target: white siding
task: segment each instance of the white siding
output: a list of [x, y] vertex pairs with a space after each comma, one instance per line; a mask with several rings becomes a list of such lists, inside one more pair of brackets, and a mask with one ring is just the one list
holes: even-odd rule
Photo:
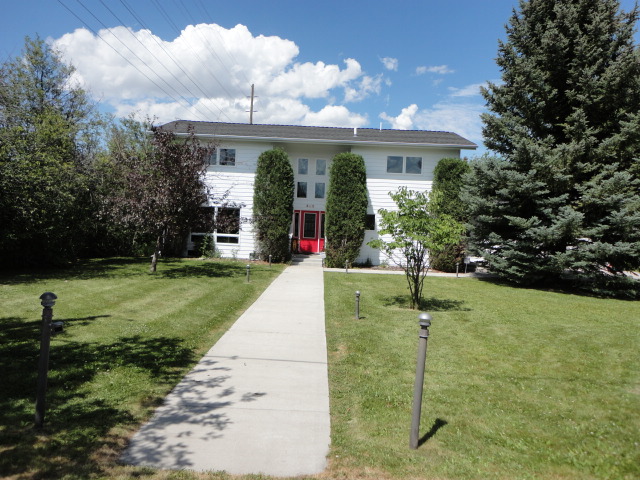
[[[368, 242], [377, 238], [378, 218], [377, 212], [382, 208], [392, 210], [397, 207], [388, 194], [398, 190], [402, 185], [412, 190], [430, 191], [433, 183], [433, 172], [439, 160], [446, 157], [459, 157], [459, 149], [439, 149], [400, 147], [354, 147], [352, 152], [363, 156], [367, 171], [367, 185], [369, 198], [368, 213], [376, 215], [376, 231], [366, 231], [360, 255], [356, 262], [363, 263], [370, 261], [373, 265], [377, 265], [384, 261], [391, 263], [389, 259], [379, 251], [368, 246]], [[387, 156], [422, 157], [422, 170], [420, 174], [395, 173], [387, 173]]]
[[[446, 157], [459, 157], [459, 149], [393, 146], [355, 146], [351, 148], [343, 146], [275, 143], [244, 141], [219, 144], [217, 148], [236, 148], [236, 166], [227, 166], [215, 165], [208, 168], [206, 180], [212, 194], [209, 205], [214, 206], [221, 196], [228, 193], [225, 202], [238, 204], [241, 208], [242, 222], [238, 244], [217, 244], [218, 249], [224, 257], [248, 258], [256, 249], [252, 224], [253, 206], [253, 192], [257, 160], [260, 154], [275, 147], [281, 147], [286, 151], [290, 158], [294, 172], [294, 182], [307, 181], [307, 198], [296, 198], [294, 190], [294, 210], [305, 210], [324, 211], [326, 207], [326, 193], [329, 187], [329, 173], [332, 158], [338, 153], [348, 151], [361, 155], [364, 159], [367, 171], [367, 183], [369, 199], [368, 213], [375, 215], [380, 208], [393, 209], [395, 205], [389, 196], [389, 192], [394, 192], [402, 185], [414, 190], [431, 190], [434, 168], [439, 160]], [[422, 157], [422, 170], [420, 174], [387, 174], [387, 156]], [[385, 260], [378, 251], [368, 247], [365, 243], [378, 236], [377, 231], [367, 231], [358, 262], [365, 262], [369, 259], [374, 266]], [[316, 176], [315, 168], [317, 159], [324, 159], [327, 163], [326, 176]], [[298, 173], [298, 158], [308, 158], [309, 171], [305, 176]], [[318, 182], [325, 182], [325, 199], [316, 199], [314, 184]]]
[[[241, 226], [238, 244], [217, 243], [216, 247], [223, 257], [249, 258], [255, 250], [255, 246], [252, 222], [253, 210], [253, 195], [255, 175], [258, 157], [262, 152], [271, 148], [271, 144], [257, 143], [236, 143], [219, 144], [217, 148], [236, 148], [236, 166], [215, 165], [207, 167], [206, 182], [210, 190], [209, 206], [219, 205], [221, 197], [227, 197], [222, 201], [240, 207]], [[189, 248], [193, 247], [190, 243]]]

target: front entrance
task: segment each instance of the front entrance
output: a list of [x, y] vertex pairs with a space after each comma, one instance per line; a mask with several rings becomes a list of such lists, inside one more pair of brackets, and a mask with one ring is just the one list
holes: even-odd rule
[[294, 210], [293, 231], [293, 251], [296, 253], [316, 253], [324, 251], [324, 240], [325, 212], [321, 211], [312, 211]]

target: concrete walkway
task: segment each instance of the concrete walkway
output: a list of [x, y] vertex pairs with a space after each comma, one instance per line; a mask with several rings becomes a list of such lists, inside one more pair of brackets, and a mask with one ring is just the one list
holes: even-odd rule
[[232, 474], [263, 474], [277, 476], [293, 476], [320, 473], [325, 469], [330, 440], [329, 398], [324, 313], [323, 272], [319, 255], [298, 259], [280, 275], [172, 391], [150, 421], [135, 435], [121, 459], [123, 463], [167, 469], [189, 469], [201, 471], [226, 471]]

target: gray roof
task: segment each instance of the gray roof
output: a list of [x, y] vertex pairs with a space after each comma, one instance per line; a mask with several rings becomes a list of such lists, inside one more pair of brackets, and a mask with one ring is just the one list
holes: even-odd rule
[[280, 125], [266, 125], [214, 122], [202, 122], [178, 120], [163, 125], [159, 128], [173, 131], [178, 134], [188, 133], [189, 128], [193, 128], [195, 134], [201, 136], [210, 136], [218, 138], [237, 138], [258, 140], [325, 143], [350, 144], [378, 144], [452, 147], [468, 149], [475, 149], [477, 145], [455, 133], [445, 132], [414, 130], [395, 130], [387, 129], [323, 127]]

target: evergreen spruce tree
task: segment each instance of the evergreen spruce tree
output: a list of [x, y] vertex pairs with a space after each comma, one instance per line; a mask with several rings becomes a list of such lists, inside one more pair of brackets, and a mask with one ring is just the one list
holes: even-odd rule
[[272, 254], [272, 261], [283, 262], [291, 259], [291, 251], [288, 234], [291, 226], [293, 207], [294, 181], [294, 173], [288, 155], [282, 149], [273, 149], [262, 153], [259, 157], [257, 167], [255, 180], [253, 213], [254, 217], [254, 227], [258, 244], [258, 255], [265, 261]]
[[345, 262], [352, 263], [357, 259], [364, 239], [366, 217], [368, 201], [366, 178], [366, 168], [362, 156], [350, 153], [340, 153], [333, 158], [329, 179], [326, 207], [326, 235], [327, 239], [326, 254], [326, 262], [329, 267], [344, 267]]
[[507, 40], [499, 44], [498, 64], [502, 72], [502, 83], [490, 83], [483, 93], [491, 113], [483, 114], [485, 144], [500, 156], [475, 163], [467, 197], [471, 216], [471, 242], [488, 257], [494, 271], [512, 280], [526, 284], [558, 278], [565, 273], [591, 282], [605, 273], [607, 278], [623, 277], [623, 271], [639, 266], [640, 252], [640, 53], [633, 36], [639, 13], [638, 7], [627, 13], [620, 11], [618, 0], [521, 0], [519, 11], [514, 11], [507, 28]]

